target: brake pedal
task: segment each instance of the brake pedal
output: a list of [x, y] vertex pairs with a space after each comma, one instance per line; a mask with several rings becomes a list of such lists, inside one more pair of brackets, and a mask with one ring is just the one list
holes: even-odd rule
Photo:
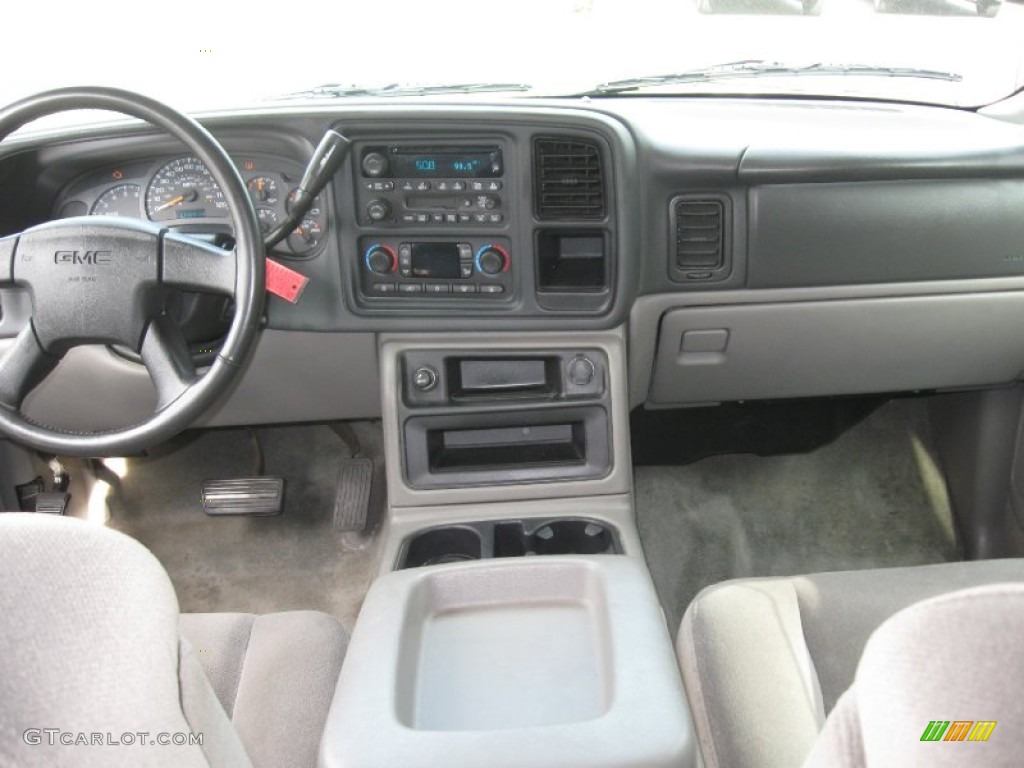
[[335, 531], [354, 532], [362, 532], [367, 528], [374, 474], [374, 464], [371, 458], [350, 458], [342, 461], [339, 469], [334, 512], [334, 527]]
[[52, 492], [43, 492], [38, 494], [35, 499], [35, 512], [59, 515], [65, 515], [72, 495], [64, 491], [54, 491]]
[[221, 480], [211, 480], [203, 482], [202, 491], [202, 504], [204, 513], [211, 516], [231, 515], [264, 516], [278, 515], [282, 513], [285, 481], [280, 477], [253, 477]]

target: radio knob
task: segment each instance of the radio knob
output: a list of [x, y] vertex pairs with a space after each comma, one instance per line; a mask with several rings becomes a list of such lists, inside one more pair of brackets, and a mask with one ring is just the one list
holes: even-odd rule
[[396, 265], [396, 258], [394, 252], [385, 246], [377, 244], [370, 247], [366, 252], [364, 261], [369, 270], [377, 274], [386, 274], [393, 271]]
[[378, 222], [387, 219], [391, 213], [391, 206], [386, 200], [380, 199], [376, 199], [369, 202], [366, 209], [367, 215], [371, 221]]
[[381, 152], [369, 152], [363, 157], [362, 164], [362, 168], [365, 175], [372, 177], [378, 177], [384, 174], [388, 169], [388, 160]]
[[495, 275], [508, 269], [509, 259], [508, 255], [504, 250], [492, 245], [488, 245], [480, 249], [476, 256], [476, 267], [479, 272], [488, 275]]

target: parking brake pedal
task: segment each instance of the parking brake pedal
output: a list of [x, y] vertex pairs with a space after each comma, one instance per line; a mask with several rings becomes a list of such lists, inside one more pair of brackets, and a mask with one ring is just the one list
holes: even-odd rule
[[275, 477], [254, 477], [204, 481], [202, 488], [202, 503], [205, 514], [213, 516], [228, 515], [269, 516], [282, 514], [285, 478]]
[[374, 464], [371, 458], [351, 458], [342, 461], [339, 471], [334, 513], [334, 527], [335, 531], [363, 532], [367, 526], [374, 475]]

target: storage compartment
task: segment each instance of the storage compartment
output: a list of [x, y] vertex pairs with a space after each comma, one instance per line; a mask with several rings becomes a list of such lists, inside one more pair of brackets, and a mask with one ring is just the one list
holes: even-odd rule
[[321, 742], [320, 765], [329, 768], [487, 766], [495, 768], [692, 768], [696, 763], [696, 744], [676, 657], [650, 578], [641, 558], [566, 556], [458, 563], [427, 569], [396, 571], [376, 580], [366, 597], [349, 646]]
[[673, 310], [663, 315], [649, 401], [665, 405], [990, 386], [1016, 381], [1024, 364], [1024, 335], [1006, 331], [1024, 325], [1024, 293], [996, 293], [700, 307]]
[[521, 557], [525, 556], [578, 554], [583, 555], [622, 553], [618, 532], [608, 524], [588, 518], [566, 518], [558, 519], [540, 518], [522, 520], [484, 521], [439, 527], [420, 532], [403, 543], [397, 561], [397, 569], [413, 568], [476, 559]]
[[470, 358], [454, 357], [446, 359], [445, 364], [451, 399], [457, 401], [477, 399], [532, 398], [547, 398], [557, 396], [561, 390], [560, 359], [552, 356], [519, 357]]
[[501, 484], [604, 476], [610, 470], [607, 413], [603, 405], [414, 417], [407, 420], [405, 428], [406, 468], [409, 484], [415, 487], [450, 487], [479, 484]]
[[563, 564], [545, 571], [514, 574], [514, 589], [502, 589], [484, 580], [468, 591], [464, 580], [443, 571], [422, 584], [411, 597], [406, 639], [410, 647], [398, 679], [408, 681], [397, 703], [399, 721], [408, 728], [427, 731], [495, 731], [573, 723], [600, 717], [607, 709], [610, 697], [609, 652], [601, 625], [606, 608], [596, 574], [585, 568]]
[[607, 305], [610, 296], [609, 283], [611, 268], [608, 238], [601, 230], [539, 230], [536, 236], [536, 290], [537, 302], [541, 307], [551, 310], [596, 311]]

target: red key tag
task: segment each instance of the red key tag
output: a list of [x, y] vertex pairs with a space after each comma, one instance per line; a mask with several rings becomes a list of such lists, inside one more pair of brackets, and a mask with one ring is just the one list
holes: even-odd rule
[[267, 257], [266, 262], [266, 290], [270, 293], [282, 298], [295, 305], [309, 281], [309, 278]]

